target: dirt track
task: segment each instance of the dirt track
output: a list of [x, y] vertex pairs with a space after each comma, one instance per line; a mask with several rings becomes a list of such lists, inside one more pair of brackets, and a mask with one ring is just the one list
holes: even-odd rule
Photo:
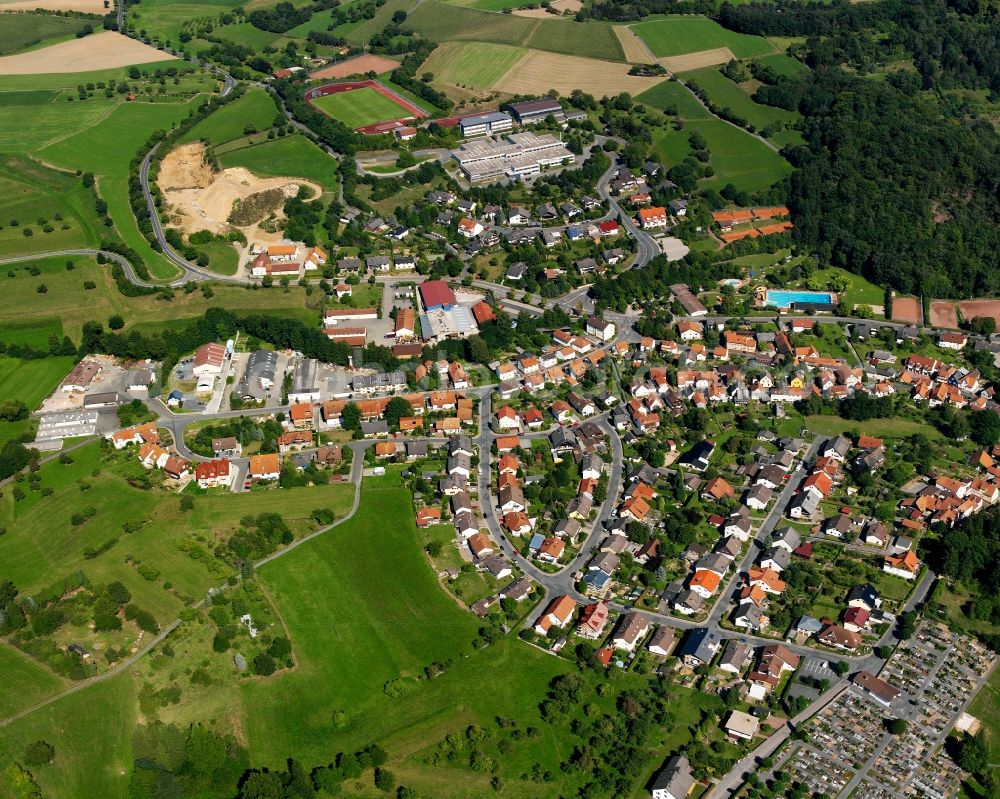
[[374, 55], [366, 54], [321, 68], [310, 73], [310, 77], [315, 79], [342, 78], [358, 74], [364, 74], [373, 71], [379, 74], [395, 69], [399, 65], [399, 61], [390, 58]]
[[641, 77], [628, 75], [629, 65], [625, 64], [538, 51], [528, 51], [508, 72], [494, 83], [494, 88], [512, 94], [543, 94], [553, 88], [563, 95], [568, 95], [576, 88], [583, 87], [596, 98], [628, 92], [634, 96], [665, 80], [665, 77]]
[[892, 321], [905, 322], [905, 323], [916, 324], [920, 322], [920, 313], [919, 300], [914, 297], [894, 297], [892, 307]]
[[112, 31], [106, 31], [81, 38], [63, 42], [36, 50], [0, 58], [0, 75], [16, 75], [84, 72], [169, 60], [175, 58], [164, 52]]
[[[235, 203], [255, 193], [269, 189], [282, 189], [288, 197], [295, 196], [300, 185], [308, 185], [317, 196], [323, 191], [318, 184], [297, 178], [259, 178], [244, 168], [231, 168], [214, 174], [204, 161], [204, 143], [197, 142], [179, 147], [168, 154], [162, 161], [157, 177], [157, 183], [170, 210], [171, 220], [170, 225], [188, 234], [201, 230], [208, 230], [214, 233], [224, 233], [232, 227], [227, 221]], [[281, 234], [262, 230], [256, 225], [240, 228], [250, 242], [259, 241], [267, 242], [281, 240]]]
[[727, 63], [736, 57], [728, 47], [723, 47], [676, 56], [661, 58], [660, 63], [672, 72], [680, 72]]

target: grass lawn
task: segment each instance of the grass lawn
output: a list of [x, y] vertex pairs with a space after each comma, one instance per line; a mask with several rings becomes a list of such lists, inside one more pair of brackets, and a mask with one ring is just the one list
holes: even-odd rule
[[995, 668], [987, 683], [968, 708], [970, 714], [980, 719], [982, 726], [980, 735], [984, 740], [989, 752], [988, 762], [995, 768], [1000, 759], [1000, 669]]
[[316, 98], [312, 102], [319, 110], [353, 128], [359, 127], [377, 122], [404, 117], [407, 112], [400, 106], [370, 87], [362, 88]]
[[264, 89], [251, 88], [244, 96], [222, 107], [194, 126], [185, 136], [180, 139], [179, 144], [200, 140], [204, 140], [210, 145], [216, 145], [242, 137], [247, 126], [252, 126], [258, 131], [265, 131], [272, 126], [278, 111], [273, 99]]
[[657, 57], [680, 55], [723, 47], [728, 47], [738, 59], [766, 55], [774, 52], [773, 45], [761, 37], [731, 32], [707, 17], [692, 15], [679, 16], [669, 16], [665, 18], [641, 23], [631, 26], [633, 31], [646, 43]]
[[917, 433], [922, 433], [932, 440], [943, 440], [942, 434], [931, 425], [904, 419], [876, 419], [865, 422], [848, 420], [835, 416], [808, 416], [803, 420], [807, 429], [823, 435], [837, 435], [848, 430], [858, 430], [863, 434], [886, 438], [904, 438]]
[[4, 56], [25, 50], [32, 49], [41, 44], [49, 45], [64, 40], [72, 38], [88, 24], [93, 28], [93, 23], [85, 19], [42, 14], [18, 14], [6, 13], [0, 15], [0, 56]]
[[259, 177], [304, 177], [320, 183], [327, 192], [334, 192], [337, 188], [337, 161], [300, 133], [224, 153], [218, 158], [223, 168], [243, 166]]
[[225, 275], [235, 275], [239, 266], [238, 252], [232, 244], [224, 242], [215, 241], [205, 245], [199, 245], [199, 248], [208, 254], [210, 259], [208, 267], [214, 272]]
[[525, 53], [525, 49], [506, 45], [477, 42], [449, 42], [438, 46], [430, 57], [421, 67], [421, 72], [433, 72], [435, 82], [484, 89], [488, 89], [512, 67]]
[[800, 118], [797, 113], [759, 104], [753, 100], [745, 89], [725, 76], [715, 66], [684, 73], [684, 78], [695, 83], [707, 92], [714, 104], [720, 108], [728, 108], [735, 114], [745, 119], [758, 130], [777, 123], [793, 124]]
[[4, 676], [4, 691], [0, 693], [0, 718], [4, 718], [56, 692], [65, 685], [64, 681], [18, 649], [5, 643], [0, 643], [0, 671]]
[[847, 282], [848, 288], [840, 294], [840, 303], [848, 308], [861, 304], [882, 306], [884, 299], [884, 293], [883, 289], [871, 283], [861, 276], [836, 267], [816, 270], [810, 277], [810, 282], [817, 281], [825, 286], [833, 279], [841, 280]]

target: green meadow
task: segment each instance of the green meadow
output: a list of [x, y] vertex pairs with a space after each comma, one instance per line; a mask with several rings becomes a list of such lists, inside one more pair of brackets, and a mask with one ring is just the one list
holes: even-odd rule
[[[17, 400], [22, 402], [33, 412], [45, 397], [49, 395], [71, 369], [74, 359], [70, 357], [62, 357], [28, 360], [0, 357], [0, 396], [5, 400]], [[31, 418], [18, 421], [0, 421], [0, 446], [10, 440], [33, 434], [35, 429], [35, 421]], [[17, 340], [18, 336], [8, 336], [7, 331], [0, 327], [0, 341], [9, 342]], [[46, 346], [48, 334], [38, 345], [42, 348]]]
[[527, 51], [523, 48], [513, 47], [506, 45], [477, 42], [457, 42], [441, 44], [422, 66], [421, 71], [432, 72], [436, 83], [485, 89], [489, 89], [514, 66]]
[[62, 698], [5, 727], [0, 727], [0, 762], [22, 761], [25, 747], [34, 741], [44, 740], [54, 747], [56, 755], [52, 764], [33, 770], [44, 797], [107, 797], [111, 799], [125, 799], [128, 795], [129, 773], [132, 761], [131, 738], [137, 717], [136, 689], [129, 674], [123, 674]]
[[[9, 300], [0, 309], [0, 341], [25, 344], [45, 349], [50, 334], [66, 335], [79, 344], [83, 323], [91, 320], [106, 323], [110, 316], [119, 315], [124, 319], [126, 332], [137, 329], [148, 334], [168, 327], [181, 328], [213, 306], [224, 307], [241, 314], [261, 313], [299, 319], [311, 325], [318, 319], [318, 306], [308, 304], [311, 300], [300, 286], [290, 286], [287, 292], [280, 289], [254, 289], [237, 285], [215, 285], [212, 297], [205, 297], [201, 291], [175, 294], [168, 301], [162, 294], [132, 297], [122, 295], [111, 277], [111, 266], [98, 264], [93, 258], [76, 256], [33, 260], [0, 268], [0, 286]], [[43, 283], [47, 290], [43, 295], [36, 290]], [[67, 262], [72, 262], [73, 270], [66, 270]]]
[[0, 156], [0, 256], [12, 256], [77, 247], [93, 246], [99, 243], [103, 228], [95, 210], [93, 191], [84, 187], [80, 179], [73, 174], [45, 167], [23, 156]]
[[[96, 584], [120, 579], [130, 590], [138, 603], [164, 624], [175, 618], [184, 606], [201, 597], [207, 588], [218, 583], [230, 569], [211, 558], [187, 554], [195, 544], [209, 551], [236, 529], [242, 516], [278, 511], [296, 534], [301, 535], [315, 527], [310, 515], [315, 508], [330, 507], [341, 517], [350, 509], [354, 486], [343, 484], [237, 494], [213, 494], [196, 497], [193, 510], [182, 511], [178, 495], [158, 489], [144, 490], [130, 485], [129, 478], [144, 473], [132, 450], [124, 450], [106, 458], [98, 442], [74, 451], [71, 464], [52, 461], [41, 467], [41, 488], [50, 487], [53, 492], [44, 498], [41, 491], [27, 490], [20, 501], [6, 491], [0, 499], [0, 523], [8, 532], [0, 538], [0, 562], [4, 562], [4, 576], [26, 593], [33, 593], [80, 569]], [[71, 524], [71, 515], [88, 507], [98, 508], [96, 516], [80, 525]], [[151, 580], [139, 574], [137, 564], [146, 564], [158, 571], [161, 577]], [[118, 539], [97, 557], [85, 557], [85, 550], [99, 548]], [[123, 534], [123, 524], [146, 520], [140, 529]]]
[[611, 25], [603, 22], [529, 18], [480, 10], [456, 5], [448, 5], [437, 0], [428, 0], [419, 5], [407, 18], [405, 26], [435, 41], [473, 41], [511, 45], [614, 61], [624, 61], [624, 53]]
[[0, 17], [0, 57], [73, 38], [87, 26], [95, 28], [95, 20], [46, 14], [24, 14], [2, 13]]
[[771, 43], [761, 37], [738, 33], [727, 30], [710, 18], [694, 15], [666, 17], [629, 26], [645, 42], [657, 57], [668, 57], [724, 47], [728, 47], [738, 59], [771, 54], [776, 50]]
[[320, 183], [328, 193], [336, 190], [338, 182], [337, 171], [337, 161], [304, 136], [299, 133], [228, 151], [218, 157], [223, 168], [242, 166], [260, 177], [304, 177]]
[[[97, 179], [97, 190], [108, 205], [108, 214], [122, 240], [142, 256], [154, 277], [171, 278], [177, 270], [150, 247], [140, 233], [128, 200], [129, 163], [155, 129], [169, 129], [193, 111], [198, 100], [219, 87], [215, 77], [194, 73], [181, 61], [143, 66], [139, 72], [150, 78], [135, 85], [139, 101], [127, 102], [121, 93], [108, 99], [96, 84], [111, 79], [131, 80], [126, 69], [66, 75], [0, 76], [0, 151], [30, 157], [64, 170], [93, 172]], [[84, 194], [57, 185], [45, 196], [35, 196], [58, 179], [43, 180], [30, 173], [27, 188], [15, 188], [0, 195], [0, 226], [0, 246], [7, 255], [93, 245], [112, 232], [94, 223], [93, 200]], [[53, 232], [37, 231], [43, 224], [32, 225], [32, 238], [13, 230], [8, 220], [22, 216], [33, 221], [59, 212], [65, 219], [52, 224]], [[155, 80], [155, 72], [161, 68], [175, 68], [182, 73], [175, 84], [173, 79]], [[95, 84], [94, 97], [82, 101], [77, 96], [77, 85]], [[17, 216], [7, 214], [7, 205], [17, 202], [23, 200]], [[18, 180], [17, 170], [0, 175], [0, 181]], [[72, 229], [75, 216], [78, 229]]]
[[800, 118], [797, 113], [757, 103], [751, 97], [748, 91], [724, 75], [715, 66], [683, 73], [685, 81], [693, 82], [705, 90], [715, 105], [721, 108], [729, 108], [732, 112], [748, 121], [758, 130], [773, 124], [793, 124]]
[[205, 141], [208, 145], [218, 145], [244, 136], [247, 128], [251, 127], [257, 131], [265, 131], [271, 127], [279, 113], [271, 95], [263, 89], [251, 88], [243, 96], [219, 109], [197, 124], [179, 140], [180, 144], [201, 140]]

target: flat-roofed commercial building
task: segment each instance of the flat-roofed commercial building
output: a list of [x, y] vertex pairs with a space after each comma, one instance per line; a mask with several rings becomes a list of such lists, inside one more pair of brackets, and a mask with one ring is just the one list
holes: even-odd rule
[[546, 97], [527, 101], [510, 103], [505, 106], [521, 125], [537, 124], [544, 121], [550, 114], [560, 123], [564, 122], [566, 118], [562, 107], [558, 100]]
[[573, 163], [576, 157], [559, 138], [549, 134], [536, 134], [529, 131], [508, 135], [502, 139], [486, 139], [466, 143], [451, 153], [470, 182], [483, 182], [509, 178], [514, 180], [541, 173], [543, 167]]

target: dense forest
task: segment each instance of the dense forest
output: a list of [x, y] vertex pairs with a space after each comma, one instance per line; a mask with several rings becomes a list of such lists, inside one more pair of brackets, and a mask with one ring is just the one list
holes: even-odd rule
[[[796, 241], [815, 253], [819, 261], [845, 267], [880, 285], [890, 285], [904, 292], [944, 297], [1000, 294], [1000, 272], [996, 268], [1000, 236], [1000, 138], [990, 121], [977, 117], [967, 90], [985, 90], [994, 96], [1000, 88], [1000, 22], [971, 2], [932, 0], [855, 5], [838, 2], [829, 5], [783, 1], [720, 7], [719, 22], [736, 31], [761, 35], [809, 36], [802, 55], [812, 71], [796, 78], [780, 77], [755, 92], [756, 101], [802, 113], [805, 145], [784, 151], [796, 169], [790, 180], [788, 203], [794, 215]], [[895, 65], [912, 63], [913, 69], [888, 67]]]
[[1000, 293], [1000, 272], [996, 268], [996, 254], [1000, 248], [1000, 139], [989, 123], [943, 118], [934, 102], [903, 86], [856, 78], [835, 69], [819, 68], [803, 90], [799, 107], [805, 112], [804, 135], [808, 144], [788, 153], [796, 169], [791, 178], [789, 204], [795, 220], [797, 241], [815, 252], [820, 262], [844, 266], [880, 285], [889, 284], [905, 292], [939, 296], [971, 296]]

